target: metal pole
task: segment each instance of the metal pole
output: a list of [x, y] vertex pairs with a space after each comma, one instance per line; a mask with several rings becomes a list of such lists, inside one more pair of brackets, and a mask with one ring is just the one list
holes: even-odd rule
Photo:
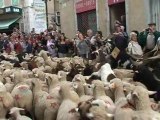
[[47, 4], [48, 0], [45, 0], [46, 12], [46, 18], [47, 28], [48, 30], [48, 5]]

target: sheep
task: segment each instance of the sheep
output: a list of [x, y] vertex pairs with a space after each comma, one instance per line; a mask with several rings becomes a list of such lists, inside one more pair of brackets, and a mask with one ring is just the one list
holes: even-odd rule
[[37, 70], [35, 73], [33, 69], [33, 73], [34, 72], [36, 77], [38, 77], [41, 81], [45, 81], [45, 73], [42, 71], [38, 69]]
[[11, 93], [12, 97], [13, 97], [15, 102], [14, 103], [16, 107], [24, 108], [24, 109], [28, 111], [31, 116], [32, 117], [33, 117], [32, 108], [33, 94], [30, 88], [30, 86], [23, 82], [19, 83], [13, 88], [13, 89]]
[[92, 84], [94, 85], [92, 85], [93, 89], [93, 94], [94, 98], [102, 100], [107, 104], [107, 111], [108, 113], [112, 113], [115, 111], [113, 111], [115, 107], [115, 106], [111, 98], [107, 96], [106, 97], [104, 83], [102, 81], [96, 80], [95, 81], [94, 80]]
[[134, 75], [133, 80], [136, 81], [143, 83], [147, 88], [149, 90], [153, 91], [157, 91], [157, 93], [153, 96], [156, 101], [159, 101], [160, 99], [160, 94], [159, 96], [160, 92], [160, 84], [158, 80], [156, 80], [152, 72], [145, 66], [140, 66], [138, 67], [138, 71], [136, 71]]
[[48, 97], [47, 95], [46, 104], [46, 108], [44, 112], [44, 120], [56, 120], [58, 111], [60, 105], [58, 100], [53, 98], [53, 97], [49, 95]]
[[49, 66], [45, 65], [44, 68], [44, 72], [47, 73], [52, 73], [52, 68]]
[[114, 120], [133, 120], [130, 118], [132, 118], [131, 116], [133, 112], [134, 111], [130, 108], [125, 108], [124, 105], [125, 107], [128, 103], [128, 101], [126, 97], [125, 96], [124, 89], [123, 91], [124, 87], [123, 89], [123, 83], [120, 79], [116, 78], [110, 81], [110, 88], [113, 92], [115, 97], [115, 104], [116, 106], [115, 111]]
[[4, 84], [5, 82], [4, 86], [5, 84], [6, 90], [6, 91], [11, 92], [13, 90], [14, 86], [15, 86], [13, 82], [12, 82], [10, 77], [6, 77], [5, 80]]
[[58, 77], [60, 82], [63, 81], [67, 81], [67, 75], [70, 73], [62, 71], [58, 71]]
[[113, 115], [106, 112], [106, 106], [104, 105], [106, 105], [104, 101], [102, 100], [94, 100], [96, 101], [92, 101], [91, 104], [91, 108], [89, 109], [89, 113], [87, 113], [87, 117], [94, 120], [113, 120]]
[[10, 108], [13, 107], [14, 103], [13, 96], [12, 98], [11, 94], [5, 91], [1, 91], [0, 94], [0, 119], [4, 119], [7, 113], [7, 110], [8, 112]]
[[56, 99], [58, 99], [61, 104], [61, 99], [62, 99], [59, 93], [59, 90], [58, 92], [60, 81], [59, 83], [58, 75], [52, 74], [47, 74], [46, 72], [46, 80], [49, 90], [49, 92], [50, 96], [51, 96]]
[[75, 90], [78, 94], [80, 98], [80, 102], [88, 101], [89, 100], [93, 98], [93, 96], [85, 95], [83, 83], [81, 82], [75, 82], [74, 81], [73, 86], [75, 89]]
[[7, 91], [6, 87], [5, 86], [1, 81], [0, 84], [0, 92], [3, 91]]
[[25, 111], [23, 110], [25, 109], [21, 108], [14, 107], [10, 109], [10, 113], [8, 114], [11, 114], [14, 118], [16, 120], [33, 120], [28, 117], [20, 115], [20, 111]]
[[132, 119], [137, 120], [141, 120], [139, 119], [145, 120], [150, 119], [159, 120], [160, 118], [160, 113], [153, 111], [151, 108], [149, 96], [148, 90], [147, 90], [144, 88], [140, 86], [135, 86], [134, 90], [127, 96], [128, 101], [135, 106], [136, 110], [132, 115]]
[[78, 81], [84, 83], [82, 84], [86, 83], [86, 77], [80, 74], [76, 74], [78, 75], [75, 75], [72, 81], [73, 82], [74, 82]]
[[38, 79], [34, 79], [33, 81], [32, 79], [32, 89], [34, 98], [33, 99], [33, 103], [34, 113], [37, 120], [44, 120], [44, 112], [46, 108], [46, 106], [45, 102], [47, 98], [48, 95], [49, 97], [49, 94], [47, 92], [43, 91], [42, 90], [42, 85]]
[[3, 78], [10, 77], [11, 74], [12, 76], [13, 70], [7, 69], [3, 72], [2, 76]]
[[62, 64], [63, 70], [66, 72], [70, 72], [72, 68], [71, 67], [70, 63], [69, 62], [65, 62], [63, 63]]
[[62, 83], [61, 81], [60, 88], [60, 93], [62, 97], [62, 99], [63, 99], [58, 111], [57, 119], [55, 120], [79, 120], [79, 116], [76, 115], [76, 113], [69, 113], [69, 112], [72, 108], [76, 108], [77, 107], [77, 103], [75, 102], [74, 101], [72, 94], [71, 95], [70, 84], [68, 82], [64, 81]]
[[114, 69], [113, 71], [117, 78], [121, 79], [121, 80], [125, 78], [133, 78], [134, 74], [133, 70], [119, 69]]
[[101, 78], [102, 81], [107, 83], [108, 82], [113, 79], [116, 78], [116, 77], [113, 71], [108, 63], [107, 63], [102, 66], [101, 67], [99, 71], [98, 72], [94, 72], [91, 76], [95, 76], [94, 75]]

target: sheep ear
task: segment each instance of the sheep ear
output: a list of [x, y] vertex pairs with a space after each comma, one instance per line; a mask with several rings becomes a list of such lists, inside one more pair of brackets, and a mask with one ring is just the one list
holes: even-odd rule
[[109, 88], [113, 89], [117, 88], [116, 87], [115, 83], [113, 83], [109, 85]]
[[94, 118], [94, 117], [93, 113], [88, 113], [85, 115], [89, 118]]
[[139, 98], [139, 97], [138, 93], [134, 91], [132, 94], [133, 96]]
[[114, 116], [114, 114], [112, 114], [106, 113], [107, 116], [111, 118], [115, 117]]
[[13, 74], [9, 76], [14, 79], [15, 77], [15, 75]]
[[73, 83], [72, 86], [75, 90], [76, 89], [78, 88], [78, 85], [75, 83]]
[[157, 93], [157, 91], [148, 91], [148, 95], [153, 95]]
[[92, 76], [85, 76], [85, 80], [90, 80], [88, 79]]

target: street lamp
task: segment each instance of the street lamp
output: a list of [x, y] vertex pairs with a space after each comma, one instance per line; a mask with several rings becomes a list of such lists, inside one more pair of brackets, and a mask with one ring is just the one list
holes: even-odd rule
[[[41, 0], [45, 2], [46, 12], [46, 16], [47, 28], [48, 30], [48, 3], [47, 5], [48, 1], [48, 0]], [[49, 0], [50, 1], [52, 0]]]

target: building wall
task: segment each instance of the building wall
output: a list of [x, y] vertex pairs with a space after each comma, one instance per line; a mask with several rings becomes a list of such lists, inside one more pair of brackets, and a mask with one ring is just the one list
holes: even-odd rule
[[145, 2], [147, 2], [147, 0], [126, 0], [126, 6], [127, 22], [127, 31], [129, 32], [133, 30], [136, 30], [141, 31], [145, 28], [147, 27], [148, 23], [148, 18], [147, 14], [149, 14], [146, 10], [146, 6]]
[[[12, 6], [12, 0], [4, 0], [4, 7], [11, 6]], [[19, 0], [19, 4], [18, 7], [22, 7], [22, 3], [23, 5], [24, 0]]]
[[47, 6], [48, 4], [48, 25], [52, 24], [51, 23], [51, 19], [55, 14], [55, 8], [54, 1], [56, 0], [50, 0], [52, 1], [48, 1]]
[[108, 35], [109, 31], [107, 29], [107, 5], [106, 0], [97, 0], [97, 23], [98, 21], [97, 26], [97, 30], [99, 30], [103, 32], [103, 36], [106, 37]]
[[60, 8], [58, 9], [60, 9], [61, 25], [61, 31], [65, 33], [67, 37], [71, 39], [72, 38], [75, 36], [77, 28], [76, 16], [75, 9], [75, 5], [74, 0], [71, 0], [67, 1], [60, 3]]

